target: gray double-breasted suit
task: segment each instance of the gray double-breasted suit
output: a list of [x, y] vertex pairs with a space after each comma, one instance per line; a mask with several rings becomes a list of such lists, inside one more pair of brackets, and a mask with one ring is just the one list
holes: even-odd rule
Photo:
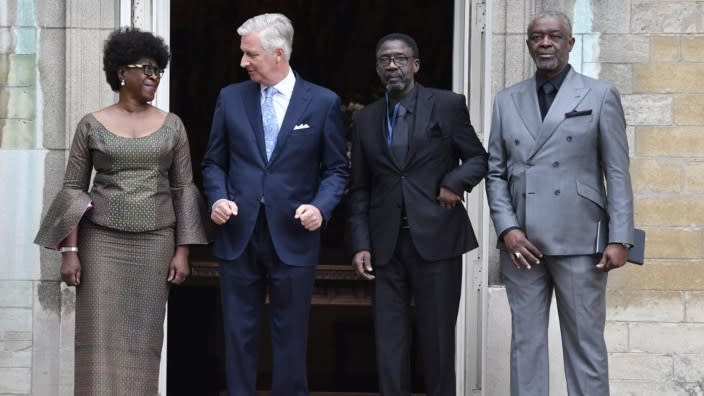
[[632, 243], [633, 225], [633, 207], [625, 120], [618, 92], [613, 86], [578, 73], [571, 69], [567, 74], [544, 120], [541, 119], [535, 77], [503, 90], [495, 98], [489, 144], [489, 170], [486, 187], [493, 223], [499, 236], [512, 228], [521, 228], [527, 237], [545, 256], [532, 270], [519, 270], [514, 267], [500, 239], [501, 264], [512, 312], [512, 339], [511, 378], [513, 395], [548, 395], [547, 339], [548, 314], [553, 288], [556, 294], [562, 334], [569, 395], [608, 395], [608, 373], [606, 348], [603, 340], [606, 274], [593, 267], [601, 257], [594, 254], [599, 222], [608, 222], [609, 242]]
[[498, 234], [511, 227], [520, 227], [526, 232], [528, 239], [546, 255], [582, 255], [594, 253], [597, 225], [598, 221], [609, 221], [610, 241], [632, 243], [633, 215], [628, 151], [624, 117], [618, 92], [609, 84], [584, 76], [570, 69], [544, 121], [541, 120], [534, 77], [500, 92], [495, 99], [489, 147], [490, 155], [487, 186], [492, 218]]

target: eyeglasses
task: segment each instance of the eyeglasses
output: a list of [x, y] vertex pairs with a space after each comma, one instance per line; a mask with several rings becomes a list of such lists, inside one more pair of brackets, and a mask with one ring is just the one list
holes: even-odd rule
[[129, 64], [124, 66], [130, 69], [138, 68], [142, 69], [142, 70], [145, 75], [150, 77], [153, 76], [158, 78], [162, 77], [164, 73], [164, 69], [161, 69], [156, 66], [151, 65], [147, 64]]
[[377, 66], [386, 67], [390, 65], [392, 60], [396, 66], [406, 66], [411, 58], [407, 56], [403, 55], [396, 55], [394, 56], [381, 56], [376, 59]]

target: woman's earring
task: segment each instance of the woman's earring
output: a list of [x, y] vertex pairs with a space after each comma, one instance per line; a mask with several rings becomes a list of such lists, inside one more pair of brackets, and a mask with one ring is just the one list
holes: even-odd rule
[[125, 80], [120, 80], [120, 86], [123, 87], [125, 86]]

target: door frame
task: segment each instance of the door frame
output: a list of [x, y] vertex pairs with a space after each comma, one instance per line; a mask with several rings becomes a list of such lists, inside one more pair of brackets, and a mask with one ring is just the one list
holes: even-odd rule
[[[484, 367], [486, 352], [485, 338], [486, 330], [489, 244], [491, 231], [489, 213], [482, 185], [476, 188], [473, 194], [466, 194], [465, 199], [468, 214], [479, 237], [480, 248], [464, 255], [463, 289], [456, 329], [456, 352], [457, 395], [483, 395]], [[469, 104], [470, 117], [485, 145], [488, 137], [491, 107], [491, 40], [492, 0], [454, 0], [454, 22], [453, 42], [452, 91], [465, 95]], [[119, 0], [120, 26], [131, 26], [153, 32], [170, 44], [170, 0]], [[167, 68], [154, 101], [155, 106], [169, 112], [170, 74]], [[165, 316], [164, 333], [159, 381], [159, 395], [166, 395], [167, 316]]]
[[[483, 183], [476, 187], [472, 194], [465, 194], [467, 211], [479, 241], [479, 248], [464, 255], [463, 289], [456, 329], [456, 352], [457, 394], [467, 396], [483, 395], [484, 373], [486, 350], [485, 338], [487, 326], [487, 311], [489, 255], [492, 229], [487, 206]], [[452, 75], [452, 91], [466, 95], [471, 119], [482, 142], [487, 146], [492, 105], [491, 60], [492, 0], [455, 0]]]

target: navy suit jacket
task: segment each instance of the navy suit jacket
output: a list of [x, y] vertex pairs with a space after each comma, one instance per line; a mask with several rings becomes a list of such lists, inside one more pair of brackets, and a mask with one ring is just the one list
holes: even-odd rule
[[311, 204], [319, 209], [325, 221], [329, 220], [333, 210], [340, 200], [348, 179], [348, 165], [344, 132], [341, 116], [339, 97], [331, 91], [306, 81], [296, 74], [296, 83], [270, 161], [266, 159], [259, 84], [251, 81], [229, 85], [221, 90], [215, 108], [207, 151], [202, 164], [204, 190], [210, 209], [217, 200], [224, 198], [234, 201], [238, 206], [238, 215], [231, 217], [227, 223], [217, 227], [213, 254], [221, 260], [233, 260], [242, 255], [252, 235], [261, 206], [264, 205], [269, 229], [275, 250], [284, 263], [294, 266], [311, 266], [318, 263], [320, 248], [320, 231], [308, 232], [293, 215], [300, 204]]

